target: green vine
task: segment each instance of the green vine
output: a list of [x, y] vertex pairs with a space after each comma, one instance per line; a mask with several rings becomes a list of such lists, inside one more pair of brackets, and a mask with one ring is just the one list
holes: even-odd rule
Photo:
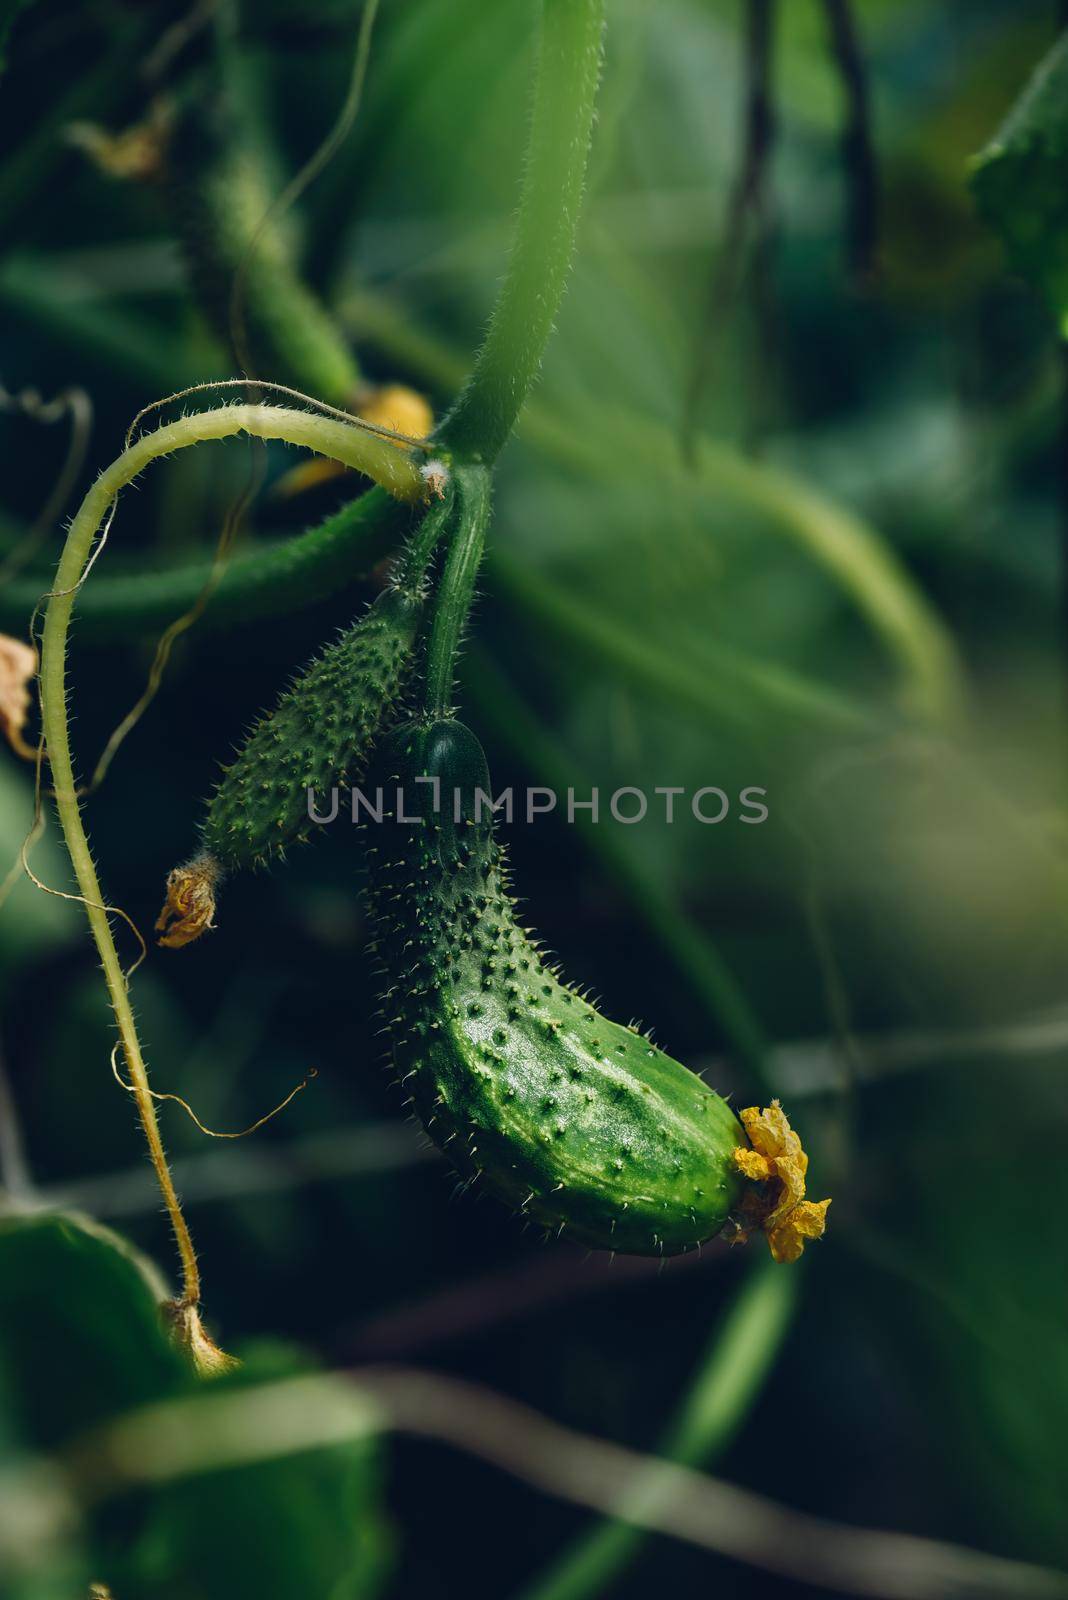
[[485, 468], [463, 467], [457, 472], [460, 513], [437, 595], [434, 619], [427, 650], [426, 687], [426, 709], [431, 716], [445, 716], [451, 711], [459, 649], [473, 601], [477, 576], [482, 562], [490, 504], [490, 478]]
[[539, 369], [560, 303], [574, 252], [601, 66], [604, 0], [543, 0], [539, 57], [523, 183], [512, 250], [507, 272], [470, 378], [439, 431], [439, 437], [456, 455], [491, 463], [508, 440]]

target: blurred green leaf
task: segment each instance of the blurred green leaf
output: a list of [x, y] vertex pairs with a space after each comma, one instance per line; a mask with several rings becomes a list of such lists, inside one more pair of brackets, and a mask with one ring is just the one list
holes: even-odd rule
[[[160, 1600], [235, 1600], [241, 1596], [282, 1600], [304, 1595], [333, 1600], [359, 1600], [378, 1591], [389, 1546], [376, 1506], [378, 1479], [376, 1453], [362, 1439], [331, 1447], [202, 1474], [167, 1487], [158, 1499], [130, 1581], [130, 1592], [143, 1593], [137, 1584], [149, 1583], [149, 1592]], [[309, 1367], [286, 1350], [258, 1347], [247, 1355], [243, 1369], [219, 1386], [221, 1392], [286, 1378]], [[261, 1407], [266, 1415], [271, 1404], [268, 1390]]]
[[[388, 1544], [377, 1508], [377, 1462], [374, 1441], [358, 1440], [217, 1470], [198, 1470], [151, 1493], [119, 1493], [105, 1463], [96, 1471], [96, 1431], [120, 1413], [204, 1390], [166, 1334], [160, 1306], [166, 1292], [151, 1266], [120, 1237], [80, 1217], [49, 1215], [0, 1225], [0, 1472], [8, 1476], [32, 1540], [35, 1521], [57, 1523], [37, 1560], [23, 1568], [14, 1587], [0, 1589], [6, 1600], [44, 1600], [85, 1589], [85, 1576], [107, 1583], [116, 1595], [148, 1600], [290, 1600], [297, 1595], [360, 1600], [378, 1591]], [[308, 1370], [308, 1361], [287, 1349], [261, 1348], [251, 1351], [242, 1369], [208, 1388], [206, 1399]], [[74, 1509], [85, 1521], [87, 1559], [64, 1554], [61, 1539]], [[263, 1427], [270, 1428], [271, 1385], [263, 1388]], [[14, 1535], [0, 1515], [0, 1554]], [[118, 1479], [137, 1479], [136, 1461]], [[53, 1464], [67, 1470], [52, 1482]]]
[[0, 1232], [0, 1365], [8, 1377], [8, 1402], [14, 1431], [26, 1448], [52, 1451], [79, 1432], [128, 1407], [181, 1390], [189, 1382], [185, 1362], [162, 1333], [159, 1306], [166, 1292], [151, 1267], [116, 1235], [78, 1218], [48, 1216], [5, 1225]]

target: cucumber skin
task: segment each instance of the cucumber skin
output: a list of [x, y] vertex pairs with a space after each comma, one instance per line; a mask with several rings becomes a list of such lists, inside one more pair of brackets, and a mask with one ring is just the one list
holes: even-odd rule
[[368, 612], [298, 674], [273, 711], [256, 724], [232, 765], [226, 771], [212, 799], [203, 832], [203, 845], [227, 871], [261, 865], [310, 834], [307, 792], [326, 793], [332, 786], [358, 782], [374, 741], [403, 694], [413, 663], [413, 652], [422, 610], [419, 597], [394, 587], [382, 593]]
[[[378, 954], [389, 981], [383, 997], [395, 1068], [423, 1125], [460, 1171], [533, 1220], [593, 1247], [646, 1255], [683, 1253], [719, 1232], [740, 1200], [742, 1184], [731, 1155], [747, 1138], [732, 1109], [698, 1078], [635, 1031], [605, 1019], [586, 999], [560, 981], [516, 920], [503, 851], [494, 838], [491, 816], [473, 820], [474, 788], [491, 791], [485, 759], [477, 738], [458, 722], [445, 720], [395, 729], [381, 750], [374, 779], [386, 797], [386, 819], [366, 825], [370, 907]], [[440, 778], [443, 811], [419, 824], [402, 824], [388, 811], [398, 783], [404, 788], [404, 815], [430, 813], [430, 786], [413, 784], [416, 775]], [[465, 793], [465, 816], [457, 826], [451, 813], [454, 785]]]

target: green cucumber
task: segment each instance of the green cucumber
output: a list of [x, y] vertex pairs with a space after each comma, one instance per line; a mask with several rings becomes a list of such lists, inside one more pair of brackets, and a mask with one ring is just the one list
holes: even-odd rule
[[222, 872], [261, 865], [309, 835], [309, 796], [358, 781], [376, 738], [393, 719], [414, 667], [414, 653], [427, 587], [427, 570], [453, 514], [453, 498], [449, 491], [420, 521], [395, 563], [392, 580], [367, 613], [297, 675], [274, 709], [255, 725], [233, 763], [227, 769], [211, 801], [203, 832], [203, 853], [191, 864], [202, 870], [206, 861], [213, 883]]
[[378, 735], [393, 722], [414, 665], [414, 653], [427, 587], [427, 573], [438, 543], [452, 517], [453, 497], [448, 489], [440, 502], [425, 515], [397, 560], [391, 585], [365, 614], [296, 677], [275, 708], [255, 725], [233, 763], [226, 769], [210, 803], [198, 853], [168, 874], [165, 901], [155, 924], [161, 946], [181, 949], [215, 926], [216, 888], [227, 872], [263, 865], [310, 835], [312, 799], [340, 785], [358, 781]]
[[396, 728], [382, 746], [373, 783], [382, 788], [381, 822], [367, 821], [369, 898], [376, 948], [387, 978], [383, 1004], [397, 1073], [427, 1131], [462, 1173], [538, 1223], [594, 1247], [640, 1254], [677, 1254], [696, 1247], [725, 1227], [746, 1188], [733, 1154], [747, 1137], [727, 1102], [637, 1031], [611, 1022], [546, 964], [536, 942], [517, 923], [503, 850], [495, 838], [490, 805], [477, 799], [491, 792], [486, 760], [477, 738], [456, 720], [437, 718]]
[[309, 834], [311, 826], [308, 803], [309, 790], [321, 795], [336, 784], [357, 782], [372, 744], [402, 695], [411, 670], [422, 605], [419, 595], [399, 587], [383, 591], [369, 611], [297, 675], [272, 712], [257, 723], [232, 765], [228, 767], [212, 799], [203, 832], [203, 847], [227, 871], [263, 864]]

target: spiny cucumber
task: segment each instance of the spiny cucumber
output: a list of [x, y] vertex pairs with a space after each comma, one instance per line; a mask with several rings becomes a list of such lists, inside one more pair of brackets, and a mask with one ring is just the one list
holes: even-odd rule
[[227, 872], [264, 864], [310, 833], [309, 795], [359, 780], [375, 740], [393, 719], [411, 673], [424, 600], [427, 568], [453, 510], [449, 493], [426, 515], [399, 559], [392, 582], [366, 614], [298, 674], [273, 710], [255, 725], [215, 791], [202, 832], [203, 847], [196, 857], [169, 873], [165, 903], [155, 926], [163, 946], [180, 949], [214, 926], [216, 885]]
[[296, 677], [273, 711], [256, 725], [232, 765], [227, 769], [211, 801], [203, 833], [204, 848], [228, 871], [263, 864], [309, 833], [308, 791], [320, 793], [335, 784], [357, 780], [373, 741], [401, 695], [410, 671], [421, 610], [419, 597], [393, 587], [383, 592], [364, 617], [348, 629]]
[[383, 823], [367, 823], [370, 903], [377, 951], [387, 978], [383, 1001], [396, 1069], [424, 1126], [461, 1171], [527, 1216], [589, 1245], [641, 1254], [675, 1254], [695, 1247], [723, 1229], [747, 1188], [733, 1153], [749, 1141], [727, 1102], [638, 1032], [610, 1021], [545, 963], [538, 945], [517, 923], [503, 851], [494, 837], [491, 811], [476, 795], [491, 793], [486, 761], [477, 737], [454, 719], [437, 719], [394, 730], [382, 748], [374, 782], [383, 789]]

